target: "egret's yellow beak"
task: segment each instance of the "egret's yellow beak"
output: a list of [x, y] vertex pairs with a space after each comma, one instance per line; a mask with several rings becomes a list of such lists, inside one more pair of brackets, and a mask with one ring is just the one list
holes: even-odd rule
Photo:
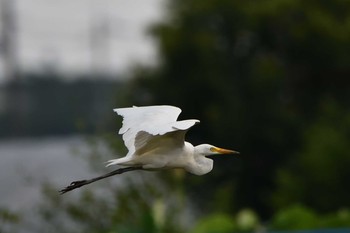
[[238, 151], [230, 150], [217, 147], [211, 147], [210, 150], [216, 153], [223, 154], [240, 154]]

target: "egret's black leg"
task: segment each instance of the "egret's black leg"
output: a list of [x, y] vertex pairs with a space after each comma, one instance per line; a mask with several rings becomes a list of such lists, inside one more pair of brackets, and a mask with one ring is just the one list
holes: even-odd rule
[[75, 189], [97, 181], [105, 178], [119, 174], [121, 174], [129, 171], [140, 170], [143, 168], [141, 167], [128, 167], [124, 168], [121, 168], [113, 171], [101, 176], [87, 180], [73, 181], [70, 185], [59, 191], [60, 194], [63, 194], [70, 191]]

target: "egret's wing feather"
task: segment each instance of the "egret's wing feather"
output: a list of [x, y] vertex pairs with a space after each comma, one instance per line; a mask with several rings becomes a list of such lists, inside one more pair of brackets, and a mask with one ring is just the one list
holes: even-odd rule
[[[150, 106], [146, 107], [138, 107], [124, 108], [114, 109], [115, 112], [123, 117], [123, 124], [120, 130], [119, 129], [119, 134], [123, 134], [123, 139], [125, 144], [129, 151], [127, 156], [130, 156], [134, 154], [136, 150], [135, 144], [137, 144], [135, 140], [138, 133], [142, 131], [149, 133], [151, 135], [163, 135], [176, 129], [184, 129], [191, 123], [186, 123], [182, 121], [176, 122], [177, 118], [181, 112], [181, 109], [171, 106]], [[193, 124], [192, 125], [187, 128], [190, 128]]]
[[181, 112], [181, 109], [173, 106], [169, 106], [163, 105], [165, 106], [156, 106], [138, 107], [124, 108], [114, 109], [115, 112], [123, 117], [123, 125], [119, 131], [120, 135], [126, 133], [129, 129], [134, 128], [141, 128], [147, 126], [151, 123], [157, 123], [158, 125], [162, 125], [168, 123], [176, 121], [178, 117]]
[[183, 121], [175, 122], [169, 124], [170, 128], [167, 133], [154, 135], [144, 131], [138, 132], [135, 138], [135, 156], [141, 156], [148, 153], [158, 153], [162, 152], [166, 153], [168, 151], [180, 148], [184, 145], [184, 141], [185, 135], [190, 128], [194, 125], [200, 121], [197, 120], [187, 120]]
[[180, 147], [182, 141], [183, 135], [186, 133], [183, 131], [179, 131], [171, 132], [161, 135], [153, 135], [148, 133], [144, 131], [140, 131], [136, 136], [135, 145], [136, 150], [134, 155], [136, 156], [140, 156], [151, 153], [158, 153], [163, 150], [167, 150], [167, 151], [171, 150], [176, 147]]

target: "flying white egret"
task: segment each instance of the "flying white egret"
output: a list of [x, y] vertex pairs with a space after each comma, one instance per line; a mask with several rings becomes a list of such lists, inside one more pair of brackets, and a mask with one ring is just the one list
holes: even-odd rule
[[104, 175], [88, 180], [75, 181], [65, 188], [60, 191], [61, 194], [91, 183], [104, 178], [134, 170], [157, 170], [173, 168], [182, 168], [191, 173], [197, 175], [203, 175], [210, 172], [213, 168], [213, 160], [205, 156], [216, 154], [238, 154], [239, 152], [232, 150], [224, 149], [208, 144], [202, 144], [194, 147], [191, 143], [185, 141], [185, 135], [190, 128], [200, 121], [194, 119], [188, 120], [176, 121], [182, 109], [172, 106], [165, 106], [154, 106], [136, 107], [113, 109], [117, 114], [123, 117], [123, 123], [119, 133], [123, 135], [123, 139], [128, 152], [125, 157], [117, 159], [109, 160], [107, 166], [118, 165], [123, 167]]

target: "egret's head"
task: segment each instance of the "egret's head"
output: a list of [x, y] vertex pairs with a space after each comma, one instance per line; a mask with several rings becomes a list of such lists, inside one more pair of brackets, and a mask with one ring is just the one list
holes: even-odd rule
[[206, 156], [210, 155], [219, 154], [239, 154], [239, 152], [232, 150], [220, 148], [209, 144], [202, 144], [195, 147], [196, 154], [197, 153]]

